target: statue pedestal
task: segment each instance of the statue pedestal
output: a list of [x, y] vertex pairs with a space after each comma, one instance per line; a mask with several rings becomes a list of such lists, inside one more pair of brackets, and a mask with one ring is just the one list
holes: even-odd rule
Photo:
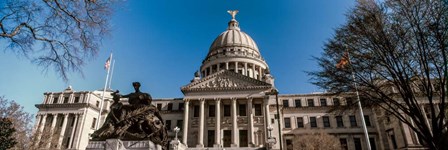
[[148, 140], [136, 141], [123, 141], [119, 139], [108, 139], [105, 141], [89, 141], [88, 146], [87, 144], [86, 150], [162, 150], [162, 146], [161, 145], [157, 145], [152, 142]]

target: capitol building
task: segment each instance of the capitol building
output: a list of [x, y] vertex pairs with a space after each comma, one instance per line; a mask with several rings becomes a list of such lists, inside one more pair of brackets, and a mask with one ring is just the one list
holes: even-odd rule
[[[176, 135], [174, 128], [179, 127], [178, 137], [180, 142], [189, 149], [275, 149], [292, 150], [296, 145], [295, 139], [303, 135], [321, 132], [329, 134], [338, 139], [342, 149], [351, 150], [367, 150], [367, 144], [361, 121], [364, 118], [372, 150], [415, 149], [423, 148], [416, 134], [405, 124], [400, 122], [395, 118], [386, 114], [381, 109], [369, 108], [363, 109], [363, 117], [355, 107], [353, 111], [337, 112], [329, 111], [336, 107], [355, 101], [350, 98], [329, 93], [279, 94], [275, 89], [275, 79], [262, 55], [262, 50], [251, 37], [240, 28], [240, 24], [235, 17], [236, 12], [231, 12], [232, 18], [228, 23], [228, 27], [212, 42], [207, 55], [203, 60], [198, 72], [194, 74], [191, 81], [185, 81], [186, 85], [180, 88], [184, 96], [180, 98], [154, 99], [151, 103], [158, 108], [162, 116], [170, 138], [174, 139]], [[41, 149], [64, 149], [81, 150], [86, 148], [91, 134], [95, 131], [97, 122], [103, 123], [112, 101], [110, 91], [106, 91], [105, 99], [101, 114], [99, 116], [102, 91], [76, 91], [71, 87], [59, 92], [48, 92], [44, 94], [42, 103], [35, 106], [39, 109], [34, 130], [43, 137], [38, 138], [43, 144], [45, 140], [53, 141], [42, 145]], [[44, 137], [45, 131], [50, 131], [54, 136]]]

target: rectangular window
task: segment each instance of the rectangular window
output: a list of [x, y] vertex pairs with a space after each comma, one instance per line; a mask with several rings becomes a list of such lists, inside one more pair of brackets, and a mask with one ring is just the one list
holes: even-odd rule
[[215, 108], [217, 107], [214, 105], [209, 105], [209, 107], [208, 111], [209, 117], [215, 117], [216, 115], [215, 116], [216, 110]]
[[184, 110], [184, 103], [179, 103], [178, 106], [178, 110]]
[[293, 150], [293, 144], [291, 139], [286, 139], [286, 150]]
[[255, 116], [261, 116], [262, 114], [262, 108], [261, 104], [254, 104], [255, 110]]
[[64, 97], [63, 103], [68, 103], [69, 97]]
[[369, 127], [371, 126], [370, 117], [368, 115], [364, 115], [365, 122], [366, 126], [370, 126]]
[[165, 127], [167, 131], [170, 131], [171, 129], [171, 120], [166, 120], [166, 122]]
[[291, 122], [290, 118], [284, 118], [284, 122], [285, 120], [284, 124], [285, 128], [291, 128]]
[[226, 117], [231, 116], [231, 114], [230, 105], [224, 105], [224, 116]]
[[325, 99], [320, 99], [320, 102], [321, 106], [327, 106], [327, 100]]
[[71, 125], [69, 126], [73, 127], [75, 123], [75, 118], [74, 116], [71, 122]]
[[167, 110], [171, 111], [173, 106], [173, 103], [168, 103], [167, 108]]
[[239, 107], [239, 115], [242, 116], [246, 116], [246, 105], [244, 104], [240, 104]]
[[373, 138], [369, 138], [369, 141], [371, 146], [371, 150], [376, 150], [376, 146], [375, 139]]
[[303, 117], [297, 117], [297, 128], [303, 128], [304, 126], [304, 124]]
[[289, 107], [289, 100], [283, 100], [283, 107]]
[[354, 116], [349, 116], [350, 122], [351, 127], [357, 127], [356, 117]]
[[53, 98], [53, 104], [57, 104], [58, 102], [58, 97], [54, 97], [56, 98]]
[[200, 110], [199, 105], [194, 105], [194, 116], [192, 117], [199, 117], [199, 108]]
[[339, 98], [333, 98], [333, 105], [336, 106], [340, 106], [340, 102]]
[[92, 125], [91, 123], [91, 128], [93, 128], [94, 129], [96, 125], [97, 119], [98, 118], [93, 118]]
[[348, 150], [347, 139], [345, 138], [340, 138], [339, 141], [340, 139], [341, 149], [344, 150]]
[[157, 104], [157, 108], [160, 112], [162, 109], [162, 104]]
[[397, 149], [397, 144], [394, 134], [390, 134], [390, 138], [393, 146], [393, 149]]
[[324, 127], [330, 127], [330, 121], [329, 116], [323, 116], [322, 119], [323, 117], [323, 121]]
[[308, 99], [307, 101], [308, 103], [308, 107], [314, 107], [314, 100], [312, 99]]
[[213, 147], [213, 146], [215, 142], [215, 137], [214, 139], [215, 133], [215, 131], [213, 130], [208, 130], [207, 135], [208, 133], [207, 146], [209, 147]]
[[317, 122], [316, 117], [310, 117], [310, 126], [313, 128], [317, 127]]
[[177, 122], [176, 126], [182, 130], [183, 128], [183, 120], [177, 120]]
[[96, 101], [96, 107], [100, 107], [99, 104], [100, 106], [100, 102], [98, 101]]
[[302, 107], [301, 102], [301, 100], [300, 99], [296, 99], [295, 102], [295, 107]]
[[342, 116], [336, 116], [337, 127], [344, 127], [343, 120]]
[[78, 96], [74, 98], [74, 103], [78, 103], [80, 98], [80, 96], [79, 98]]
[[355, 150], [362, 150], [362, 147], [360, 138], [354, 138], [354, 142]]

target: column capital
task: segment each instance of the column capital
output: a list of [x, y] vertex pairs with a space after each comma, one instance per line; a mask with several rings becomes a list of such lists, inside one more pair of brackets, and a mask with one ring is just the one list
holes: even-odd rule
[[221, 101], [221, 98], [214, 98], [214, 101], [219, 102]]
[[236, 101], [238, 99], [234, 97], [232, 97], [230, 98], [232, 102]]
[[202, 103], [205, 102], [205, 98], [199, 98], [198, 101]]
[[191, 99], [186, 99], [186, 98], [182, 100], [186, 103], [187, 103], [191, 101]]
[[246, 99], [252, 101], [253, 99], [253, 97], [246, 97]]

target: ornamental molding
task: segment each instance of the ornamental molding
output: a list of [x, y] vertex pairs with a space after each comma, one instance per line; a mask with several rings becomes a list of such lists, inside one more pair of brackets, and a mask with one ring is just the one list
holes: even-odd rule
[[181, 90], [184, 94], [189, 92], [212, 91], [232, 91], [249, 90], [264, 89], [268, 89], [272, 88], [272, 85], [268, 83], [254, 79], [244, 75], [230, 71], [226, 70], [222, 70], [217, 72], [202, 79], [196, 82], [193, 82], [187, 85], [182, 87]]

